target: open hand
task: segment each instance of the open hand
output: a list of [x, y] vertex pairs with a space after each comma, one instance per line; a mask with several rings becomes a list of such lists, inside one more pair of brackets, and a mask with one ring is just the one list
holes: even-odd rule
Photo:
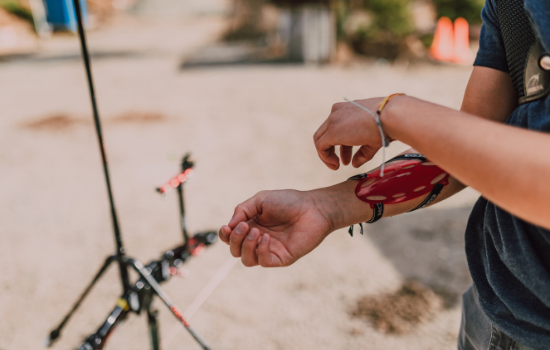
[[263, 191], [237, 206], [229, 224], [221, 227], [219, 233], [221, 240], [230, 245], [230, 251], [234, 257], [240, 257], [245, 266], [251, 266], [260, 265], [264, 267], [277, 267], [290, 265], [317, 247], [333, 229], [330, 220], [322, 211], [325, 202], [312, 192], [302, 192], [294, 190], [280, 190], [278, 191]]

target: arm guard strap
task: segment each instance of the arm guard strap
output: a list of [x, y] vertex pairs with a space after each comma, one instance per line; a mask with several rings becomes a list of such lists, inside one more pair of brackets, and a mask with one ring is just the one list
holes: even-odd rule
[[[429, 195], [417, 206], [409, 211], [411, 212], [427, 206], [435, 200], [444, 186], [448, 184], [448, 174], [438, 167], [433, 163], [428, 161], [423, 155], [411, 153], [398, 156], [385, 163], [401, 160], [403, 161], [386, 166], [384, 177], [380, 176], [380, 169], [370, 174], [365, 173], [354, 176], [349, 179], [358, 181], [355, 191], [357, 197], [361, 200], [369, 204], [373, 210], [373, 217], [366, 223], [373, 223], [379, 220], [383, 215], [384, 209], [384, 205], [399, 203], [415, 199], [429, 193]], [[353, 236], [353, 224], [348, 232]]]

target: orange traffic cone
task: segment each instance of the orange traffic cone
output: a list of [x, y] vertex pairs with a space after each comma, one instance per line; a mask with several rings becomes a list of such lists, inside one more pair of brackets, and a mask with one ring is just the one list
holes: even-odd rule
[[463, 18], [457, 18], [454, 23], [454, 56], [452, 60], [454, 62], [462, 64], [468, 64], [472, 62], [472, 54], [469, 47], [469, 26], [467, 21]]
[[447, 17], [441, 17], [438, 21], [432, 45], [430, 49], [430, 54], [432, 58], [436, 60], [447, 61], [452, 61], [454, 57], [454, 47], [453, 26], [452, 21]]

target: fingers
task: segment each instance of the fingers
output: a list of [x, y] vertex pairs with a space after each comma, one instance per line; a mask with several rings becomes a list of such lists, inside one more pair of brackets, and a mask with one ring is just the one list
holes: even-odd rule
[[376, 153], [380, 147], [372, 147], [368, 145], [365, 145], [360, 147], [353, 157], [352, 161], [352, 165], [356, 168], [357, 168], [364, 164], [373, 158]]
[[240, 204], [236, 206], [233, 216], [228, 224], [231, 229], [233, 229], [241, 222], [245, 222], [250, 220], [259, 214], [261, 206], [262, 201], [267, 192], [263, 191], [257, 194], [251, 198]]
[[270, 247], [271, 241], [271, 237], [266, 232], [262, 237], [259, 245], [257, 249], [258, 255], [258, 263], [263, 267], [277, 267], [282, 266], [282, 263], [278, 256], [271, 252]]
[[352, 153], [353, 147], [351, 146], [340, 146], [340, 156], [342, 164], [346, 166], [351, 162], [352, 157]]
[[[328, 129], [329, 122], [329, 118], [327, 118], [314, 134], [314, 143], [316, 143], [318, 139], [324, 135]], [[347, 105], [347, 103], [337, 103], [333, 105], [331, 110], [331, 114], [338, 110]]]
[[229, 239], [230, 247], [230, 251], [233, 257], [241, 257], [241, 249], [243, 241], [247, 234], [249, 229], [249, 225], [245, 222], [240, 222], [231, 233]]
[[317, 150], [320, 159], [324, 162], [326, 166], [333, 170], [337, 170], [339, 168], [340, 158], [336, 155], [335, 150], [335, 144], [329, 140], [329, 136], [325, 133], [316, 143], [315, 146]]
[[[334, 150], [334, 145], [324, 142], [320, 144], [320, 140], [326, 140], [327, 136], [326, 134], [329, 128], [329, 124], [330, 116], [319, 128], [315, 133], [313, 138], [316, 149], [320, 158], [326, 166], [333, 170], [337, 170], [339, 167], [339, 163], [340, 161]], [[336, 103], [332, 108], [331, 113], [340, 108], [341, 103]]]
[[[352, 146], [362, 146], [370, 144], [375, 141], [378, 137], [375, 120], [363, 110], [358, 109], [355, 104], [347, 103], [338, 103], [333, 106], [331, 113], [327, 119], [321, 126], [314, 135], [314, 140], [316, 149], [321, 160], [331, 169], [335, 170], [339, 168], [341, 159], [343, 165], [347, 165], [351, 162], [357, 168], [372, 158], [379, 147], [374, 148], [367, 146], [363, 148], [352, 157], [353, 151]], [[373, 107], [378, 105], [381, 99], [377, 98], [373, 99], [356, 101], [370, 110], [375, 110]], [[335, 151], [335, 146], [340, 146], [340, 159]]]
[[257, 244], [260, 237], [260, 232], [258, 228], [252, 228], [249, 233], [243, 241], [242, 245], [241, 258], [243, 265], [247, 267], [250, 267], [258, 265], [258, 259], [256, 251]]
[[220, 228], [219, 232], [219, 236], [221, 241], [226, 242], [224, 243], [229, 244], [229, 236], [231, 232], [231, 228], [229, 226], [225, 225], [224, 225]]
[[313, 141], [314, 139], [314, 143], [316, 143], [320, 137], [324, 135], [328, 129], [328, 118], [319, 128], [314, 134]]
[[257, 213], [255, 203], [250, 202], [254, 197], [236, 206], [234, 213], [228, 225], [231, 229], [235, 229], [236, 226], [241, 222], [245, 222], [249, 220], [254, 217]]

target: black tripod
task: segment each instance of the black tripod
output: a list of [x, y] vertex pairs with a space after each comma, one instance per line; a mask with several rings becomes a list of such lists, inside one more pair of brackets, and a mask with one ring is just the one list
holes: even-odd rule
[[[183, 158], [180, 173], [165, 185], [157, 189], [161, 194], [172, 188], [177, 190], [179, 200], [181, 225], [184, 239], [183, 244], [166, 252], [157, 260], [152, 261], [146, 265], [135, 259], [126, 256], [121, 235], [114, 203], [98, 111], [95, 96], [91, 70], [89, 54], [87, 48], [80, 5], [80, 0], [73, 0], [76, 14], [83, 58], [86, 70], [95, 126], [98, 138], [107, 188], [116, 245], [116, 254], [108, 257], [101, 268], [70, 311], [61, 322], [49, 335], [46, 341], [47, 346], [52, 345], [59, 337], [63, 328], [96, 283], [112, 262], [116, 261], [119, 268], [123, 293], [116, 303], [115, 307], [106, 320], [95, 333], [89, 336], [77, 349], [82, 350], [96, 350], [103, 349], [107, 338], [118, 324], [126, 318], [131, 311], [139, 315], [144, 310], [147, 314], [152, 350], [160, 350], [160, 341], [158, 332], [157, 311], [150, 308], [154, 295], [158, 296], [199, 344], [205, 350], [209, 349], [184, 318], [178, 308], [162, 289], [159, 284], [169, 279], [191, 256], [200, 254], [209, 245], [215, 242], [218, 233], [212, 231], [199, 233], [189, 239], [185, 223], [185, 211], [183, 195], [183, 186], [192, 171], [194, 165], [188, 154]], [[139, 275], [138, 280], [131, 286], [127, 268], [133, 268]]]

